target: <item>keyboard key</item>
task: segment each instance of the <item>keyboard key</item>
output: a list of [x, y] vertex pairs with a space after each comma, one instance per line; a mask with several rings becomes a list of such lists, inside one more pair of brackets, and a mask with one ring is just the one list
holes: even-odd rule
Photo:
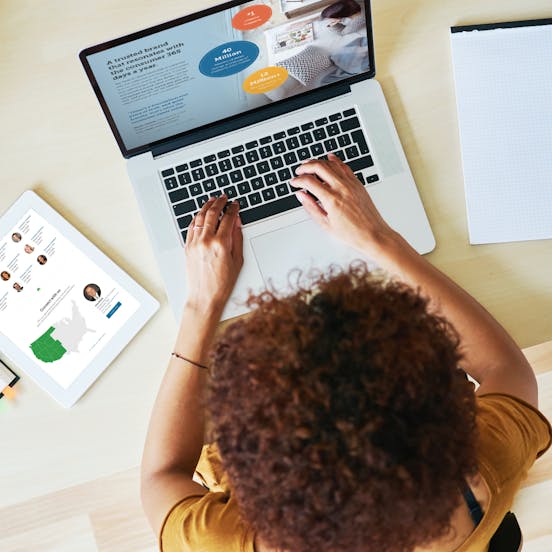
[[289, 150], [297, 149], [300, 145], [299, 141], [297, 137], [292, 137], [286, 140], [286, 144]]
[[332, 139], [327, 140], [324, 142], [324, 146], [326, 150], [326, 152], [332, 152], [338, 148], [338, 147], [337, 143], [335, 139], [331, 138]]
[[196, 196], [202, 194], [203, 192], [203, 190], [200, 184], [201, 183], [195, 183], [191, 185], [190, 184], [189, 190], [192, 196]]
[[344, 147], [348, 146], [352, 143], [351, 140], [351, 139], [348, 134], [343, 134], [345, 135], [340, 135], [338, 138], [338, 143], [340, 147]]
[[255, 178], [254, 177], [251, 181], [251, 185], [253, 189], [254, 190], [258, 190], [264, 187], [264, 182], [263, 178], [259, 177]]
[[171, 190], [178, 187], [178, 183], [176, 178], [174, 177], [169, 177], [171, 178], [166, 178], [164, 181], [165, 187], [167, 190]]
[[190, 173], [186, 172], [178, 175], [178, 179], [181, 186], [184, 186], [191, 183], [192, 181]]
[[286, 183], [283, 183], [279, 184], [275, 187], [276, 193], [279, 197], [290, 194], [289, 193], [289, 188]]
[[270, 146], [264, 146], [259, 149], [259, 152], [261, 159], [265, 159], [273, 156], [272, 150]]
[[224, 150], [220, 152], [219, 152], [217, 156], [220, 159], [222, 159], [230, 156], [231, 155], [230, 150]]
[[365, 182], [366, 184], [364, 176], [361, 172], [359, 172], [355, 174], [355, 175], [364, 186]]
[[274, 173], [269, 173], [264, 177], [266, 185], [268, 186], [272, 186], [276, 184], [278, 181], [277, 175]]
[[273, 170], [277, 170], [283, 167], [284, 165], [283, 159], [280, 157], [275, 157], [271, 159], [270, 158], [270, 163]]
[[346, 157], [344, 151], [342, 150], [338, 150], [334, 152], [333, 152], [340, 160], [345, 162], [346, 161]]
[[190, 162], [190, 167], [192, 168], [196, 168], [202, 165], [203, 163], [201, 159], [198, 159]]
[[271, 136], [266, 136], [268, 137], [261, 138], [259, 141], [260, 144], [263, 145], [267, 144], [273, 141]]
[[252, 141], [246, 144], [246, 146], [245, 146], [247, 150], [250, 150], [258, 147], [258, 141], [254, 140], [256, 141]]
[[165, 177], [169, 177], [174, 174], [174, 169], [172, 168], [168, 168], [170, 169], [163, 170], [161, 173], [162, 176]]
[[303, 145], [308, 145], [314, 142], [314, 141], [313, 137], [311, 133], [304, 133], [299, 136], [300, 142]]
[[259, 163], [257, 163], [256, 167], [259, 174], [263, 174], [268, 172], [270, 171], [270, 167], [268, 162], [266, 161], [262, 161]]
[[243, 170], [245, 177], [249, 179], [256, 176], [257, 174], [257, 172], [254, 166], [247, 166], [243, 168]]
[[188, 170], [189, 168], [188, 164], [186, 163], [179, 165], [175, 168], [177, 172], [183, 172]]
[[343, 114], [346, 117], [350, 117], [357, 114], [354, 108], [351, 108], [351, 109], [344, 111]]
[[234, 167], [237, 168], [242, 167], [246, 165], [246, 163], [245, 159], [243, 155], [236, 155], [232, 160]]
[[250, 184], [247, 182], [243, 182], [239, 184], [238, 185], [238, 192], [243, 195], [247, 194], [252, 191], [251, 190]]
[[328, 119], [325, 117], [323, 118], [321, 118], [315, 121], [315, 125], [318, 127], [326, 125], [328, 123]]
[[189, 198], [190, 196], [189, 192], [187, 188], [180, 188], [178, 189], [173, 191], [169, 193], [169, 197], [172, 204], [177, 203], [181, 201], [183, 201]]
[[187, 230], [183, 230], [181, 233], [182, 237], [184, 243], [186, 243], [187, 236], [188, 232]]
[[199, 168], [192, 171], [192, 176], [193, 180], [197, 182], [197, 181], [205, 179], [205, 173], [203, 169], [201, 168]]
[[361, 154], [364, 155], [369, 153], [369, 149], [366, 140], [362, 131], [361, 130], [357, 130], [353, 132], [352, 131], [351, 136], [353, 140], [357, 145]]
[[231, 151], [234, 154], [238, 154], [244, 151], [244, 149], [245, 149], [243, 145], [239, 145], [232, 148]]
[[344, 120], [340, 124], [341, 129], [344, 133], [345, 132], [358, 128], [361, 126], [359, 119], [356, 117], [353, 118]]
[[316, 141], [322, 141], [326, 139], [327, 137], [326, 131], [322, 128], [318, 128], [313, 131], [313, 136]]
[[307, 148], [302, 148], [297, 151], [297, 155], [299, 160], [302, 161], [309, 159], [310, 159], [311, 155], [310, 154], [310, 150]]
[[324, 149], [322, 145], [323, 144], [312, 144], [311, 149], [312, 157], [318, 157], [324, 154]]
[[278, 177], [280, 181], [287, 181], [289, 180], [293, 177], [289, 168], [285, 168], [279, 171], [278, 172]]
[[240, 212], [240, 218], [243, 224], [247, 224], [253, 222], [266, 218], [273, 215], [279, 214], [294, 208], [301, 206], [301, 205], [294, 194], [258, 206]]
[[250, 204], [252, 206], [260, 204], [262, 202], [262, 198], [260, 193], [259, 192], [256, 192], [252, 193], [247, 196]]
[[375, 183], [375, 182], [379, 181], [379, 175], [378, 177], [377, 173], [366, 178], [366, 182], [367, 184], [371, 183]]
[[262, 195], [265, 201], [269, 201], [276, 198], [276, 194], [274, 188], [270, 187], [271, 188], [266, 188], [261, 191]]
[[333, 122], [337, 121], [343, 118], [342, 114], [340, 113], [336, 113], [332, 115], [329, 118], [330, 121]]
[[223, 190], [226, 195], [227, 195], [228, 199], [232, 199], [238, 196], [237, 191], [235, 186], [231, 186], [229, 187], [228, 187]]
[[346, 148], [345, 153], [346, 154], [348, 159], [359, 157], [360, 155], [359, 151], [357, 147], [353, 145], [353, 146]]
[[274, 137], [273, 135], [274, 140], [279, 141], [277, 140], [282, 140], [286, 138], [286, 133], [284, 132], [279, 132], [275, 134], [274, 133]]
[[245, 209], [249, 206], [248, 201], [246, 197], [242, 196], [237, 199], [240, 209]]
[[210, 155], [203, 158], [204, 163], [212, 163], [216, 161], [216, 156], [214, 155]]
[[205, 171], [208, 177], [209, 176], [214, 176], [218, 174], [219, 172], [218, 167], [214, 164], [212, 164], [205, 167]]
[[218, 176], [216, 179], [217, 185], [221, 188], [228, 185], [230, 182], [229, 178], [227, 174], [225, 174]]
[[246, 152], [246, 158], [249, 163], [253, 163], [257, 162], [260, 158], [258, 152], [254, 150], [255, 151], [250, 151]]
[[196, 202], [192, 199], [175, 205], [173, 207], [174, 212], [177, 217], [186, 214], [190, 213], [196, 210]]
[[242, 172], [239, 168], [238, 170], [232, 171], [229, 176], [232, 183], [236, 183], [241, 181], [245, 179]]
[[177, 221], [178, 225], [180, 229], [187, 229], [189, 226], [191, 222], [193, 217], [190, 215], [185, 215], [185, 216], [178, 218]]
[[291, 152], [289, 152], [283, 156], [286, 165], [293, 165], [297, 163], [298, 161], [296, 154], [297, 153]]
[[340, 134], [340, 129], [338, 124], [334, 123], [327, 126], [326, 129], [328, 136], [335, 136], [339, 134]]
[[294, 127], [290, 129], [289, 128], [287, 132], [288, 136], [292, 136], [300, 133], [300, 128], [298, 127]]
[[301, 128], [302, 131], [306, 131], [310, 130], [314, 128], [314, 124], [313, 122], [309, 122], [302, 125]]
[[212, 197], [220, 197], [222, 195], [222, 191], [220, 189], [216, 189], [209, 195]]
[[233, 168], [231, 161], [229, 159], [225, 159], [218, 163], [220, 171], [223, 172], [227, 172]]
[[203, 188], [206, 193], [208, 193], [216, 189], [216, 185], [214, 179], [212, 178], [203, 182]]
[[200, 208], [209, 200], [209, 196], [208, 195], [204, 195], [197, 198], [196, 199], [199, 208]]
[[353, 172], [357, 172], [363, 169], [368, 168], [374, 166], [373, 158], [369, 155], [347, 162], [347, 163]]
[[286, 147], [284, 142], [283, 141], [279, 141], [272, 146], [273, 147], [273, 151], [275, 155], [279, 155], [285, 152], [286, 151]]

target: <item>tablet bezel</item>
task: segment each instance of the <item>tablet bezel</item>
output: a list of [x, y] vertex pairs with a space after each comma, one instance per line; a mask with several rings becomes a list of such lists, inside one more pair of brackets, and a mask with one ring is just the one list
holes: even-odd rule
[[159, 303], [127, 274], [34, 192], [29, 190], [23, 193], [0, 218], [0, 236], [7, 235], [16, 223], [32, 208], [85, 255], [138, 301], [140, 307], [66, 390], [62, 387], [0, 331], [0, 349], [9, 359], [14, 366], [29, 375], [38, 385], [44, 389], [60, 404], [66, 408], [73, 406], [77, 401], [84, 394], [159, 308]]

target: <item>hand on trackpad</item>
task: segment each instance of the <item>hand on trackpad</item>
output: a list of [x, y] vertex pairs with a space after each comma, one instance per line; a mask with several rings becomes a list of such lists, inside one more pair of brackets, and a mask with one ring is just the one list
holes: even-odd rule
[[265, 284], [271, 283], [278, 289], [288, 288], [288, 275], [294, 269], [300, 269], [305, 272], [317, 268], [325, 271], [332, 264], [348, 265], [353, 259], [362, 257], [356, 251], [346, 246], [332, 237], [311, 220], [307, 220], [251, 238], [250, 242], [259, 268]]

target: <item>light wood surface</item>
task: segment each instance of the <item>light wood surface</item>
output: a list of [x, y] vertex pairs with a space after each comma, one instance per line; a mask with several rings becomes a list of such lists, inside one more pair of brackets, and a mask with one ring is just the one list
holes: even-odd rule
[[[6, 209], [25, 189], [34, 189], [162, 303], [161, 310], [77, 405], [67, 412], [59, 407], [22, 374], [15, 403], [0, 404], [0, 550], [153, 550], [154, 546], [137, 503], [137, 471], [148, 417], [177, 327], [168, 306], [159, 273], [126, 174], [125, 165], [78, 60], [78, 52], [86, 46], [174, 18], [217, 2], [209, 1], [96, 0], [91, 2], [4, 0], [0, 4], [0, 120], [3, 126], [0, 135], [0, 210]], [[552, 339], [552, 250], [550, 241], [478, 246], [468, 245], [461, 165], [448, 32], [451, 25], [552, 16], [550, 0], [375, 0], [373, 7], [376, 46], [377, 78], [381, 82], [437, 240], [437, 248], [428, 258], [474, 295], [524, 347]], [[525, 524], [530, 524], [534, 550], [552, 550], [550, 527], [540, 524], [552, 493], [552, 468], [546, 456], [529, 475], [530, 484], [520, 495]], [[538, 370], [543, 408], [552, 414], [551, 344], [527, 351]]]

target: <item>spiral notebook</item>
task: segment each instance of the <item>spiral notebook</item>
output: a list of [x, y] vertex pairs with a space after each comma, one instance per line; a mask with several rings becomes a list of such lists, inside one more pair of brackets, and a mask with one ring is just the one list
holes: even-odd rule
[[477, 244], [552, 238], [552, 19], [451, 28], [452, 53], [460, 134], [470, 243]]

